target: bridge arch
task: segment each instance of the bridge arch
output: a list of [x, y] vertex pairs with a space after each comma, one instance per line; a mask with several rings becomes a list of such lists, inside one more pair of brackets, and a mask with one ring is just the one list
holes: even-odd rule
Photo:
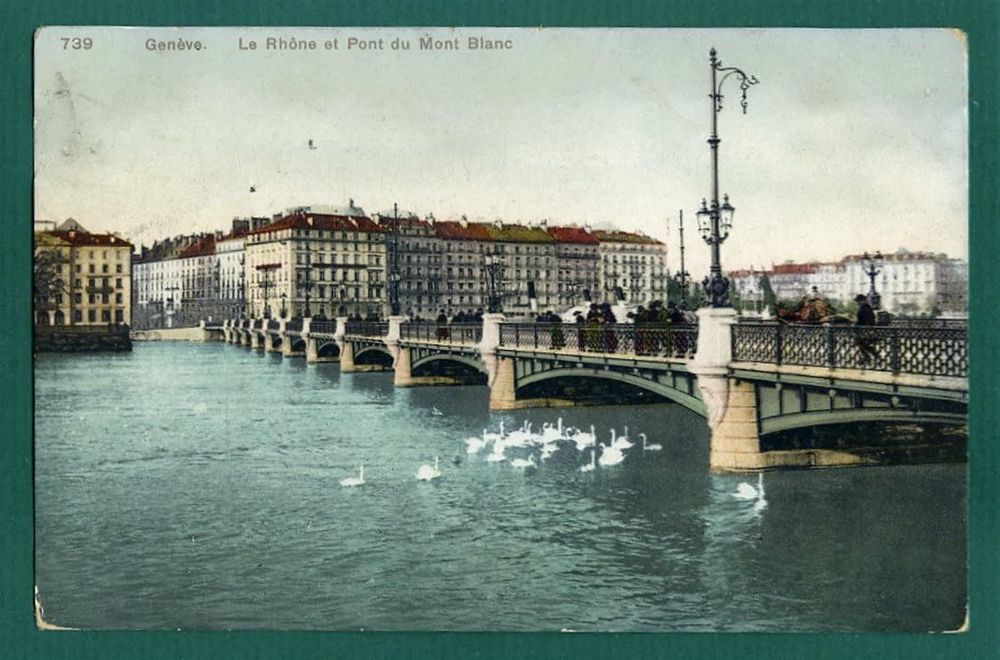
[[761, 435], [793, 430], [829, 426], [876, 422], [887, 423], [929, 424], [944, 425], [965, 424], [967, 420], [967, 412], [955, 410], [915, 410], [904, 408], [856, 408], [835, 410], [794, 413], [766, 419], [761, 421]]
[[306, 344], [304, 340], [300, 337], [293, 337], [291, 340], [291, 350], [295, 352], [300, 352], [306, 350]]
[[339, 357], [340, 353], [340, 349], [337, 343], [333, 340], [329, 340], [324, 342], [318, 342], [317, 351], [317, 357]]
[[642, 391], [647, 392], [682, 406], [702, 417], [707, 417], [707, 410], [703, 401], [697, 397], [664, 384], [634, 374], [602, 369], [573, 367], [574, 368], [559, 368], [543, 371], [517, 379], [515, 392], [518, 398], [534, 398], [531, 394], [531, 390], [548, 381], [565, 380], [593, 380], [623, 384]]
[[386, 346], [379, 344], [373, 344], [359, 347], [354, 354], [354, 363], [358, 365], [366, 365], [391, 366], [393, 363], [393, 357]]
[[436, 363], [458, 363], [476, 371], [484, 375], [488, 375], [487, 369], [484, 363], [468, 356], [456, 354], [434, 354], [419, 359], [413, 362], [411, 367], [414, 376], [421, 375], [425, 368]]

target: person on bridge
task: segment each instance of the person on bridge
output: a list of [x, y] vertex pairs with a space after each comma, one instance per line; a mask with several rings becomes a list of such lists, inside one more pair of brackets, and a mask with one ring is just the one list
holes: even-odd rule
[[436, 337], [440, 340], [444, 340], [448, 338], [448, 317], [444, 309], [442, 309], [436, 319]]
[[[874, 346], [876, 339], [873, 331], [858, 329], [856, 333], [856, 345], [859, 350], [862, 363], [879, 359], [880, 355]], [[874, 310], [864, 295], [859, 294], [854, 298], [857, 304], [856, 319], [855, 325], [861, 328], [876, 326], [876, 318]]]

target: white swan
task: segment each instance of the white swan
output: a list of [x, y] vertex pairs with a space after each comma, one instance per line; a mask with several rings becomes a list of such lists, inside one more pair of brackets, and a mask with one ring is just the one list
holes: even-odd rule
[[662, 445], [658, 444], [647, 444], [647, 437], [645, 433], [641, 433], [640, 437], [642, 440], [642, 445], [643, 451], [658, 451], [662, 450]]
[[525, 469], [531, 467], [537, 467], [534, 459], [534, 455], [531, 455], [528, 459], [518, 458], [511, 460], [510, 465], [515, 468], [520, 468]]
[[495, 441], [502, 440], [504, 436], [504, 424], [501, 420], [498, 433], [489, 433], [484, 429], [483, 437], [484, 441]]
[[[610, 446], [616, 449], [621, 450], [631, 448], [634, 444], [627, 439], [627, 435], [623, 435], [622, 437], [616, 437], [616, 433], [615, 429], [611, 429], [611, 441]], [[627, 426], [626, 428], [626, 434], [627, 432]]]
[[589, 472], [594, 470], [596, 466], [596, 449], [592, 449], [591, 454], [591, 459], [589, 463], [585, 464], [579, 468], [579, 471], [584, 472]]
[[593, 425], [590, 428], [590, 433], [580, 432], [573, 437], [573, 440], [576, 444], [576, 450], [583, 451], [588, 447], [594, 447], [596, 440], [595, 431]]
[[482, 437], [471, 437], [466, 439], [467, 448], [466, 450], [468, 454], [475, 454], [487, 443], [487, 430], [484, 428]]
[[420, 466], [416, 474], [417, 479], [420, 480], [429, 481], [440, 477], [441, 473], [439, 469], [439, 457], [436, 456], [434, 465], [432, 468], [429, 464], [424, 464]]
[[531, 424], [527, 421], [525, 421], [524, 425], [519, 429], [513, 431], [506, 437], [505, 441], [508, 446], [522, 447], [530, 443], [533, 439], [531, 432]]
[[736, 498], [743, 500], [756, 500], [756, 508], [760, 509], [766, 506], [763, 478], [763, 473], [758, 471], [758, 484], [756, 488], [752, 485], [746, 482], [741, 482], [737, 487], [737, 491], [731, 495]]
[[484, 459], [488, 462], [501, 462], [507, 459], [504, 453], [506, 446], [504, 441], [499, 440], [494, 443], [492, 452]]
[[545, 423], [541, 434], [537, 438], [536, 442], [542, 444], [546, 444], [563, 438], [562, 418], [558, 418], [558, 426], [554, 426], [549, 423]]
[[359, 486], [365, 484], [364, 475], [364, 467], [362, 464], [359, 468], [359, 477], [350, 477], [344, 478], [339, 481], [339, 484], [344, 487], [350, 487]]
[[598, 461], [602, 466], [616, 465], [620, 463], [625, 459], [622, 450], [609, 446], [604, 445], [604, 442], [599, 445], [602, 449], [601, 455]]

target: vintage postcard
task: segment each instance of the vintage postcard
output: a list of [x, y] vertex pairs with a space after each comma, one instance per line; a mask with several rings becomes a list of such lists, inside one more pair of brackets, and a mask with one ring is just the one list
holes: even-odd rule
[[36, 621], [40, 628], [99, 629], [752, 632], [936, 632], [965, 630], [967, 615], [967, 54], [964, 34], [940, 29], [111, 28], [49, 26], [36, 31], [34, 47], [34, 456]]

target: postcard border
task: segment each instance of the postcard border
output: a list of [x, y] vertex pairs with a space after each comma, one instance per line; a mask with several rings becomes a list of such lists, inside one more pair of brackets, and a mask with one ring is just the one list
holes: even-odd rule
[[[986, 310], [997, 308], [1000, 274], [989, 268], [1000, 246], [1000, 230], [994, 216], [998, 205], [998, 55], [996, 31], [1000, 5], [978, 1], [885, 0], [881, 3], [769, 2], [749, 3], [727, 0], [706, 5], [687, 0], [670, 4], [648, 1], [594, 3], [505, 1], [406, 3], [381, 0], [344, 2], [334, 7], [313, 3], [224, 1], [210, 6], [181, 0], [134, 9], [118, 2], [99, 0], [80, 6], [53, 0], [32, 3], [8, 2], [6, 38], [1, 41], [5, 89], [10, 90], [2, 107], [3, 153], [0, 181], [9, 209], [4, 221], [13, 240], [0, 242], [0, 275], [10, 294], [0, 298], [0, 318], [7, 319], [7, 331], [0, 334], [0, 372], [5, 373], [1, 418], [4, 456], [0, 463], [0, 492], [6, 529], [0, 536], [0, 639], [15, 657], [106, 657], [190, 658], [352, 655], [359, 657], [664, 657], [740, 656], [783, 658], [885, 657], [890, 658], [985, 657], [998, 646], [1000, 576], [995, 530], [999, 528], [998, 445], [990, 442], [998, 427], [1000, 367], [985, 348], [997, 339], [996, 324]], [[687, 27], [949, 27], [963, 30], [968, 37], [970, 81], [970, 299], [969, 630], [961, 634], [929, 635], [724, 634], [388, 633], [231, 632], [38, 632], [31, 605], [33, 560], [32, 439], [33, 396], [31, 348], [30, 224], [23, 220], [32, 214], [32, 35], [42, 25], [332, 26]]]

